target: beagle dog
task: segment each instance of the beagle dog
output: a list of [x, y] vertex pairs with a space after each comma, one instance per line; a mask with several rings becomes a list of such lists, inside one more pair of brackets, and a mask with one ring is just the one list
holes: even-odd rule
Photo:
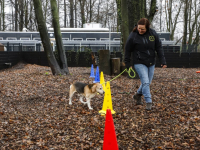
[[[69, 105], [72, 105], [72, 97], [75, 92], [77, 92], [79, 94], [80, 98], [79, 100], [84, 104], [87, 104], [89, 109], [91, 110], [93, 109], [90, 104], [91, 97], [92, 99], [96, 94], [97, 93], [104, 94], [104, 91], [102, 85], [99, 83], [88, 84], [80, 82], [77, 82], [70, 85], [69, 98]], [[86, 99], [86, 102], [83, 101], [83, 97], [87, 98]]]

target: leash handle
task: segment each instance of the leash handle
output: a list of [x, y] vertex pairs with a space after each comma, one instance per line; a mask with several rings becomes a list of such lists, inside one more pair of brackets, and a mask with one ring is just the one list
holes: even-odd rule
[[[136, 74], [134, 70], [131, 68], [128, 69], [130, 70], [125, 69], [127, 72], [129, 76], [129, 77], [134, 78], [135, 78]], [[134, 74], [132, 77], [131, 74], [131, 70]]]
[[[106, 82], [110, 82], [114, 80], [120, 76], [126, 71], [128, 73], [129, 77], [134, 78], [135, 78], [136, 74], [134, 70], [131, 68], [129, 68], [129, 70], [126, 69], [123, 71], [118, 75], [112, 79]], [[132, 77], [131, 74], [131, 70], [134, 74]], [[107, 83], [105, 82], [103, 83], [101, 84], [103, 84]]]

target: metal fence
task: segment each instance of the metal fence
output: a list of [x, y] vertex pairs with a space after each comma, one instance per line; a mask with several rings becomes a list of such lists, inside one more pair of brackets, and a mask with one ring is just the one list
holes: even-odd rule
[[110, 51], [112, 52], [117, 51], [121, 51], [121, 48], [120, 41], [111, 41], [107, 40], [105, 41], [63, 41], [64, 48], [66, 52], [69, 51], [77, 51], [75, 52], [79, 51], [82, 52], [90, 50], [93, 52], [97, 52], [101, 49], [109, 49], [110, 46]]
[[163, 45], [163, 48], [164, 52], [179, 53], [200, 53], [200, 44], [196, 45], [198, 44], [189, 45], [190, 44], [186, 45]]
[[[20, 61], [23, 61], [32, 64], [36, 64], [46, 66], [48, 66], [48, 60], [46, 55], [45, 52], [32, 52], [26, 51], [28, 52], [0, 52], [0, 69], [6, 68], [14, 65]], [[195, 68], [200, 67], [200, 53], [194, 53], [196, 52], [190, 53], [175, 53], [167, 52], [166, 51], [165, 56], [167, 63], [168, 68]], [[90, 67], [93, 62], [92, 61], [91, 57], [91, 53], [87, 52], [73, 52], [69, 51], [65, 53], [67, 58], [69, 68], [70, 67]], [[112, 52], [111, 54], [118, 58], [122, 61], [123, 56], [123, 52]], [[156, 67], [160, 67], [160, 63], [158, 58], [156, 61]], [[94, 56], [98, 58], [98, 54], [96, 51]]]
[[[87, 51], [89, 50], [93, 52], [97, 52], [101, 49], [109, 49], [110, 47], [110, 52], [118, 52], [122, 51], [122, 46], [120, 41], [111, 41], [107, 40], [103, 41], [69, 41], [63, 40], [63, 43], [64, 49], [67, 53], [67, 51], [82, 52]], [[41, 41], [33, 40], [1, 40], [0, 43], [4, 45], [4, 51], [44, 51]], [[192, 44], [194, 45], [180, 45], [182, 44], [175, 45], [174, 41], [162, 41], [163, 49], [165, 53], [200, 53], [200, 44], [198, 45]], [[54, 51], [56, 50], [56, 43], [55, 41], [51, 41], [52, 46]]]
[[41, 42], [37, 40], [1, 40], [0, 42], [4, 47], [4, 51], [41, 51]]
[[[6, 47], [8, 51], [1, 51], [2, 47], [0, 47], [0, 69], [3, 69], [14, 65], [20, 61], [24, 61], [31, 64], [36, 64], [41, 65], [48, 66], [48, 61], [46, 55], [44, 51], [40, 51], [41, 46], [40, 43], [35, 42], [34, 45], [28, 45], [20, 43], [10, 42], [12, 43], [8, 43], [3, 47]], [[189, 68], [193, 68], [200, 67], [200, 45], [167, 45], [163, 47], [167, 64], [169, 68], [175, 67], [176, 68], [183, 68], [181, 67]], [[91, 57], [91, 53], [89, 52], [93, 52], [97, 55], [95, 56], [98, 57], [98, 50], [103, 49], [108, 49], [109, 47], [109, 43], [105, 41], [106, 42], [99, 43], [102, 44], [102, 48], [101, 45], [95, 46], [95, 42], [94, 45], [92, 45], [83, 42], [78, 44], [74, 42], [74, 44], [72, 41], [71, 45], [66, 45], [64, 44], [69, 67], [88, 67], [90, 66], [92, 62]], [[112, 49], [111, 54], [113, 54], [117, 57], [118, 57], [122, 60], [124, 53], [120, 51], [119, 50], [120, 45], [115, 45], [111, 46]], [[160, 67], [160, 63], [158, 59], [157, 60], [156, 67]], [[117, 47], [116, 49], [115, 51], [115, 46]]]

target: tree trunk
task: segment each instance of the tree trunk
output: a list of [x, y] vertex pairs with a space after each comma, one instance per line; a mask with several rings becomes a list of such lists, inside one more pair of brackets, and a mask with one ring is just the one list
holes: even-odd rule
[[[30, 15], [29, 16], [29, 27], [28, 28], [32, 31], [36, 29], [33, 27], [34, 22], [33, 24], [34, 21], [32, 20], [34, 20], [32, 12], [33, 10], [33, 2], [30, 2], [29, 6], [30, 10], [28, 11]], [[28, 27], [28, 24], [27, 25]]]
[[75, 18], [75, 28], [77, 28], [77, 0], [75, 0], [74, 8]]
[[15, 31], [18, 31], [18, 0], [15, 0]]
[[74, 3], [73, 5], [73, 0], [70, 0], [70, 28], [73, 28], [74, 26], [74, 20], [73, 7]]
[[2, 18], [2, 2], [0, 0], [0, 31], [3, 29], [1, 28], [2, 26], [1, 22]]
[[61, 74], [61, 71], [59, 66], [57, 62], [53, 53], [52, 48], [48, 35], [47, 27], [46, 26], [46, 22], [44, 20], [44, 16], [41, 14], [43, 14], [41, 1], [39, 0], [33, 0], [35, 10], [35, 14], [38, 26], [38, 29], [40, 33], [40, 35], [44, 49], [45, 52], [47, 56], [49, 65], [52, 71], [53, 75], [57, 75]]
[[156, 10], [155, 12], [156, 8], [156, 0], [151, 0], [151, 4], [148, 12], [148, 9], [147, 11], [146, 2], [147, 4], [146, 0], [139, 0], [141, 1], [135, 0], [127, 0], [128, 6], [128, 10], [129, 26], [129, 32], [131, 32], [132, 31], [134, 27], [140, 19], [145, 17], [146, 18], [151, 22], [153, 20]]
[[59, 61], [60, 61], [59, 64], [63, 74], [69, 74], [68, 66], [67, 64], [67, 60], [65, 52], [63, 45], [61, 32], [60, 30], [59, 17], [56, 0], [50, 0], [51, 4], [51, 8], [53, 21], [54, 31], [56, 41], [57, 51], [58, 49]]
[[[151, 23], [153, 19], [156, 12], [156, 0], [151, 0], [150, 11], [149, 10], [149, 15], [146, 16], [147, 19], [148, 17], [148, 19]], [[146, 9], [143, 10], [146, 12]], [[146, 0], [145, 0], [145, 4], [146, 4]], [[146, 7], [145, 6], [145, 8], [146, 8]]]
[[3, 7], [3, 3], [4, 2], [0, 1], [0, 31], [2, 31], [2, 13], [4, 8]]
[[24, 11], [24, 0], [19, 0], [19, 4], [20, 14], [19, 29], [19, 31], [22, 31], [24, 23], [24, 17], [23, 19]]
[[[128, 27], [129, 31], [129, 34], [133, 29], [134, 27], [137, 23], [138, 19], [138, 15], [136, 8], [138, 8], [137, 4], [136, 4], [135, 0], [127, 0], [128, 6], [128, 11], [129, 25], [129, 29]], [[136, 12], [137, 14], [135, 14]]]
[[188, 24], [187, 20], [188, 22], [188, 0], [185, 0], [185, 4], [184, 13], [184, 28], [183, 32], [184, 30], [183, 36], [183, 40], [182, 44], [187, 44], [187, 34]]
[[66, 4], [66, 0], [64, 0], [64, 28], [68, 27], [67, 26], [66, 24], [67, 14]]
[[2, 20], [3, 26], [3, 30], [4, 32], [6, 28], [5, 21], [5, 0], [2, 0], [2, 10], [3, 8], [2, 13]]
[[121, 24], [122, 20], [121, 15], [121, 0], [116, 0], [117, 8], [117, 31], [121, 31]]
[[90, 1], [90, 22], [92, 22], [92, 4], [91, 0]]
[[46, 0], [46, 1], [43, 7], [44, 13], [44, 17], [45, 23], [47, 21], [47, 17], [48, 5], [48, 0]]
[[[193, 43], [193, 39], [192, 39], [194, 36], [195, 28], [197, 24], [198, 26], [198, 19], [200, 15], [200, 11], [196, 9], [196, 0], [194, 4], [195, 5], [194, 7], [195, 7], [194, 12], [195, 10], [194, 14], [190, 13], [188, 14], [190, 14], [189, 19], [190, 17], [189, 22], [189, 26], [188, 24], [189, 28], [189, 35], [188, 44], [192, 44]], [[191, 0], [189, 4], [190, 6], [190, 12], [193, 8], [192, 7], [192, 2]], [[193, 24], [192, 22], [192, 21], [191, 21], [194, 16]], [[197, 27], [196, 29], [196, 33], [198, 31]], [[198, 32], [196, 35], [197, 36], [199, 36]], [[191, 24], [192, 23], [192, 26]]]
[[111, 58], [111, 66], [112, 70], [111, 68], [111, 73], [112, 75], [116, 75], [120, 74], [120, 58]]
[[121, 43], [123, 43], [122, 47], [123, 45], [123, 52], [125, 52], [125, 46], [127, 39], [129, 35], [129, 26], [128, 13], [128, 9], [127, 2], [126, 0], [122, 0], [121, 3], [121, 16], [122, 20], [121, 24], [122, 28], [121, 26], [122, 32], [121, 30], [123, 38], [122, 40], [123, 42]]
[[85, 0], [79, 0], [80, 4], [81, 14], [82, 25], [80, 26], [83, 27], [83, 23], [84, 25], [86, 21], [85, 18], [85, 9], [84, 8], [85, 4]]
[[199, 22], [199, 26], [196, 32], [196, 38], [195, 38], [193, 43], [196, 44], [200, 44], [200, 37], [198, 36], [200, 33], [200, 24]]
[[28, 5], [27, 0], [25, 0], [25, 5], [24, 3], [25, 7], [24, 5], [25, 8], [24, 13], [25, 11], [24, 16], [24, 27], [27, 28], [28, 28], [28, 22], [29, 24], [28, 15]]
[[110, 54], [109, 50], [99, 50], [99, 68], [101, 73], [101, 70], [104, 74], [111, 75], [111, 71], [110, 60]]

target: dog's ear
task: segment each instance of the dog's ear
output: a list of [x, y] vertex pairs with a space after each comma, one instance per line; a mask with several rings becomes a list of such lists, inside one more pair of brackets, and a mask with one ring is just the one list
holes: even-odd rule
[[95, 84], [94, 83], [91, 89], [91, 90], [93, 94], [96, 90], [97, 85]]

